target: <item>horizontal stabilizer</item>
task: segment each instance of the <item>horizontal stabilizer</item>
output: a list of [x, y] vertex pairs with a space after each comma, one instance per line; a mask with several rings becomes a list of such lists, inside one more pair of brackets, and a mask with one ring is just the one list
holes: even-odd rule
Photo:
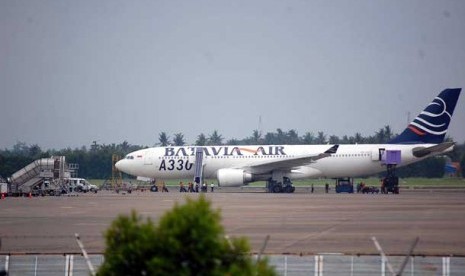
[[420, 158], [424, 157], [432, 153], [439, 153], [444, 151], [450, 148], [450, 147], [454, 146], [455, 142], [445, 142], [434, 146], [428, 147], [417, 147], [412, 149], [412, 152], [415, 157]]

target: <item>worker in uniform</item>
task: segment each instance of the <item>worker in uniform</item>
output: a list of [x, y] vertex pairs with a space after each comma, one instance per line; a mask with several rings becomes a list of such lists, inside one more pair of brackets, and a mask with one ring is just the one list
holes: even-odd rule
[[211, 188], [211, 192], [215, 192], [214, 191], [215, 184], [212, 182], [210, 186]]

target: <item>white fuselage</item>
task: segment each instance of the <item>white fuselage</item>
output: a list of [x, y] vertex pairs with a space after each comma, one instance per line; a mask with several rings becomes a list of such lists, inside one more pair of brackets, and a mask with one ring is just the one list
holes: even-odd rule
[[[335, 178], [365, 176], [383, 171], [387, 168], [382, 160], [380, 152], [384, 150], [401, 150], [401, 162], [398, 167], [413, 163], [425, 158], [418, 158], [412, 155], [412, 149], [416, 147], [426, 147], [433, 146], [433, 144], [411, 144], [407, 145], [397, 144], [359, 144], [357, 145], [340, 145], [336, 153], [308, 164], [283, 171], [284, 175], [292, 179], [321, 178]], [[281, 160], [325, 152], [331, 145], [249, 145], [245, 146], [203, 146], [203, 178], [216, 178], [218, 170], [228, 168], [242, 168], [261, 164], [276, 160]], [[188, 179], [194, 177], [195, 157], [195, 146], [185, 146], [181, 147], [162, 147], [143, 149], [127, 155], [125, 159], [118, 162], [118, 167], [124, 168], [124, 172], [137, 176], [147, 177], [157, 179]], [[259, 181], [265, 176], [254, 178]]]

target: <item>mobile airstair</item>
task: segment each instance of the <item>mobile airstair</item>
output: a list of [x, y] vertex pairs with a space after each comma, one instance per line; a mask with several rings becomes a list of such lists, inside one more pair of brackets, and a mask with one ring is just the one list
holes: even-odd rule
[[203, 180], [203, 158], [204, 152], [202, 147], [198, 147], [196, 148], [195, 159], [195, 167], [194, 182], [197, 184], [201, 185]]
[[66, 165], [65, 158], [64, 156], [57, 156], [55, 157], [38, 159], [13, 174], [9, 179], [9, 193], [13, 195], [20, 195], [32, 193], [34, 190], [47, 191], [51, 194], [55, 194], [55, 191], [58, 191], [62, 183], [64, 178], [69, 177], [69, 171]]

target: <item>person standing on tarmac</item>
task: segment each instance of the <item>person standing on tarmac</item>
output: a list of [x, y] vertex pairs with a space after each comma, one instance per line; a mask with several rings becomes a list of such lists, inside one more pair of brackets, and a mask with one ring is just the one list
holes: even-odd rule
[[163, 180], [162, 188], [162, 192], [169, 192], [166, 186], [164, 181]]
[[211, 188], [211, 192], [215, 192], [214, 191], [215, 184], [212, 182], [210, 186]]
[[187, 192], [182, 181], [180, 183], [180, 192]]

